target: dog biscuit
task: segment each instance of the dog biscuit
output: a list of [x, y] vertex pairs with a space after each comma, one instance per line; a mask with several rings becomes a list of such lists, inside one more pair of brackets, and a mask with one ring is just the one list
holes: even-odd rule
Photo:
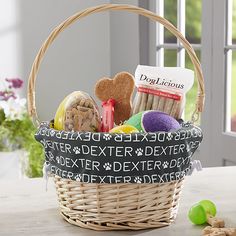
[[225, 227], [225, 223], [224, 220], [223, 220], [219, 218], [208, 215], [207, 219], [207, 223], [213, 227], [214, 228], [221, 228]]
[[135, 86], [133, 77], [130, 73], [126, 72], [121, 72], [117, 74], [116, 74], [113, 79], [111, 79], [106, 77], [102, 78], [96, 83], [95, 88], [95, 94], [100, 101], [104, 102], [110, 99], [114, 99], [115, 100], [114, 121], [116, 125], [118, 125], [122, 123], [130, 117], [132, 108], [131, 100], [134, 90]]
[[207, 227], [203, 229], [202, 235], [207, 236], [236, 236], [236, 228], [216, 228], [209, 226], [207, 226]]

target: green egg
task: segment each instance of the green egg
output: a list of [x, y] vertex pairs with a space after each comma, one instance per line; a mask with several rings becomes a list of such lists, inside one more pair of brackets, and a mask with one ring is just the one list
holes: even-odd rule
[[203, 206], [198, 203], [191, 207], [191, 209], [189, 211], [188, 216], [190, 220], [193, 224], [200, 225], [204, 224], [207, 220], [207, 216]]
[[211, 201], [209, 200], [203, 200], [198, 203], [204, 208], [204, 209], [206, 213], [212, 215], [210, 216], [215, 216], [217, 211], [216, 208], [215, 204]]
[[142, 130], [141, 120], [142, 122], [142, 117], [144, 113], [145, 112], [140, 112], [136, 114], [129, 118], [125, 123], [125, 124], [130, 125], [134, 127], [140, 131], [138, 132], [144, 132], [143, 128]]

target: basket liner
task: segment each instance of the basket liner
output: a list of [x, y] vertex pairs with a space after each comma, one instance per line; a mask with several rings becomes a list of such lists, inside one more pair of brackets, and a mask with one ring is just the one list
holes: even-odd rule
[[88, 132], [74, 132], [58, 131], [50, 127], [50, 123], [42, 123], [35, 135], [36, 140], [44, 146], [46, 159], [45, 163], [50, 172], [66, 179], [76, 180], [86, 183], [159, 183], [170, 182], [181, 179], [189, 172], [192, 166], [192, 156], [202, 141], [202, 133], [201, 129], [189, 122], [181, 124], [181, 128], [174, 132], [141, 133], [125, 134], [96, 133]]

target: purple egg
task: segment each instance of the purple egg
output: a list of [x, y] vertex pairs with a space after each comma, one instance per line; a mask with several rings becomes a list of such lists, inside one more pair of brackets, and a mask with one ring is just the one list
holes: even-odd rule
[[147, 132], [154, 132], [163, 131], [167, 132], [176, 130], [180, 128], [181, 127], [180, 125], [175, 118], [172, 117], [165, 113], [157, 111], [148, 111], [144, 113], [142, 119], [142, 125], [143, 129]]

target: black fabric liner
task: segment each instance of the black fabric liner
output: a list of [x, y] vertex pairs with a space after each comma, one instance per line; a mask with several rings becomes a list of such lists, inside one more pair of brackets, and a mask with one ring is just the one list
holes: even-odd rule
[[89, 132], [74, 132], [58, 131], [50, 127], [49, 123], [42, 123], [35, 136], [36, 140], [40, 142], [44, 147], [46, 160], [45, 160], [50, 172], [63, 178], [80, 181], [86, 183], [159, 183], [170, 182], [181, 179], [190, 171], [192, 156], [202, 141], [202, 132], [200, 128], [189, 123], [181, 123], [182, 128], [174, 132], [141, 133], [125, 134], [95, 133]]

